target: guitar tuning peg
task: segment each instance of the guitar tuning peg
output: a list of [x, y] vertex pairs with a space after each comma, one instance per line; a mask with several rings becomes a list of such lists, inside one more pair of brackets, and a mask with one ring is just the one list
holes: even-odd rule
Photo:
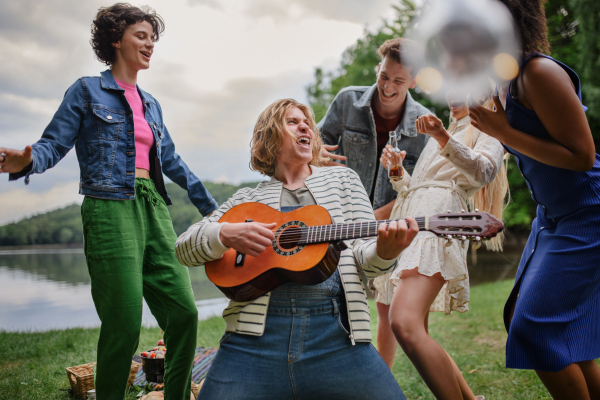
[[474, 212], [475, 210], [475, 212], [479, 212], [479, 209], [475, 208]]
[[450, 213], [451, 213], [451, 210], [448, 210], [445, 212]]
[[476, 236], [474, 239], [474, 244], [473, 242], [472, 248], [476, 250], [480, 248], [481, 246], [481, 238], [480, 236]]
[[447, 241], [445, 245], [445, 247], [448, 247], [452, 245], [452, 237], [453, 239], [452, 235], [446, 235], [445, 238]]
[[464, 241], [468, 238], [464, 235], [462, 235], [460, 238], [461, 241]]
[[463, 209], [462, 208], [460, 212], [462, 213], [465, 213], [465, 210]]

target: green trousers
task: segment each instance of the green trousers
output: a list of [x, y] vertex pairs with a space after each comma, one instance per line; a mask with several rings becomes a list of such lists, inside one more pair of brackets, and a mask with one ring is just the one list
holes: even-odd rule
[[138, 347], [144, 298], [163, 331], [167, 350], [165, 361], [165, 400], [190, 400], [192, 365], [195, 352], [198, 318], [188, 269], [177, 262], [174, 249], [176, 237], [166, 205], [149, 179], [135, 178], [136, 198], [132, 201], [109, 200], [86, 197], [82, 205], [82, 215], [85, 243], [85, 254], [91, 279], [92, 295], [101, 323], [97, 360], [96, 392], [98, 400], [122, 400], [125, 394], [132, 358]]

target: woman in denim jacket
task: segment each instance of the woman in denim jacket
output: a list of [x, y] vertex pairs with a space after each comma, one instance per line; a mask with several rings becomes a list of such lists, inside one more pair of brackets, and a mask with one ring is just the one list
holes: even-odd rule
[[175, 152], [174, 145], [163, 122], [160, 105], [152, 96], [138, 88], [136, 84], [138, 71], [148, 68], [155, 44], [164, 29], [163, 19], [150, 9], [142, 9], [125, 4], [116, 4], [99, 11], [93, 23], [91, 43], [98, 59], [111, 67], [99, 77], [83, 77], [76, 81], [67, 91], [60, 107], [38, 142], [24, 150], [0, 149], [0, 172], [9, 172], [11, 180], [24, 176], [27, 184], [32, 173], [41, 173], [55, 165], [75, 145], [80, 167], [80, 193], [86, 196], [82, 205], [82, 214], [85, 242], [85, 252], [92, 283], [92, 296], [102, 324], [98, 344], [96, 390], [99, 399], [120, 399], [124, 396], [133, 354], [138, 345], [144, 298], [165, 334], [166, 354], [165, 398], [173, 400], [189, 399], [198, 318], [188, 270], [177, 261], [174, 251], [176, 238], [166, 205], [171, 204], [162, 177], [162, 172], [187, 191], [191, 200], [203, 215], [209, 214], [218, 206], [200, 181]]

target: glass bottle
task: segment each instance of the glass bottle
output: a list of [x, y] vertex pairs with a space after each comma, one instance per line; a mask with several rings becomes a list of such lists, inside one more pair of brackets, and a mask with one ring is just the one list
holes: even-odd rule
[[396, 131], [389, 131], [389, 143], [392, 147], [391, 152], [391, 160], [388, 164], [388, 176], [391, 180], [398, 181], [403, 179], [403, 172], [401, 152], [398, 146], [398, 139]]

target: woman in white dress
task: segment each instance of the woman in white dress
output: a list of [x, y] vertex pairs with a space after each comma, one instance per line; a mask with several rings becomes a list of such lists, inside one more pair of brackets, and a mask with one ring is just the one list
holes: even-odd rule
[[[395, 272], [377, 278], [374, 283], [378, 293], [378, 310], [389, 305], [388, 320], [378, 324], [378, 350], [391, 368], [396, 350], [395, 337], [437, 399], [482, 399], [482, 396], [475, 397], [452, 359], [428, 333], [428, 314], [435, 311], [449, 314], [453, 311], [464, 312], [468, 311], [469, 289], [466, 257], [469, 244], [454, 240], [447, 248], [445, 240], [429, 232], [420, 232], [410, 246], [402, 252]], [[471, 127], [466, 104], [452, 93], [447, 95], [452, 115], [451, 124], [446, 131], [441, 120], [432, 115], [422, 116], [417, 121], [417, 132], [431, 136], [411, 175], [404, 171], [404, 179], [392, 183], [398, 195], [391, 215], [393, 219], [467, 210], [468, 206], [492, 213], [501, 219], [504, 200], [508, 188], [503, 148], [499, 141]], [[501, 250], [502, 236], [485, 243], [489, 249]], [[381, 157], [382, 165], [388, 166], [393, 154], [388, 147]], [[483, 106], [492, 110], [491, 92], [483, 101]]]

